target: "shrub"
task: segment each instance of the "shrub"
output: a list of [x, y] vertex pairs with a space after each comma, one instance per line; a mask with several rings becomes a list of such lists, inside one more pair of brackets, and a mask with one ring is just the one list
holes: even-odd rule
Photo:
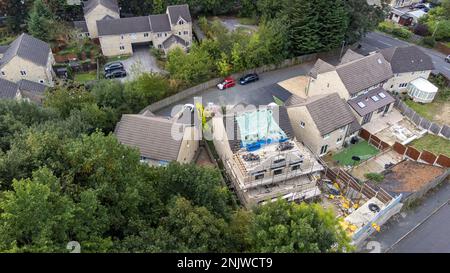
[[392, 33], [393, 35], [402, 39], [409, 39], [412, 35], [411, 31], [408, 30], [408, 29], [400, 27], [397, 27], [393, 29]]
[[384, 175], [377, 173], [366, 173], [364, 176], [368, 179], [376, 182], [380, 182], [384, 180]]
[[413, 32], [418, 35], [424, 37], [430, 35], [430, 33], [427, 25], [423, 24], [417, 24], [414, 28]]
[[436, 43], [435, 39], [431, 36], [427, 36], [429, 37], [425, 37], [422, 39], [422, 43], [427, 46], [432, 47], [434, 47]]
[[380, 22], [378, 26], [378, 30], [388, 33], [392, 33], [395, 27], [394, 23], [393, 23], [389, 21], [382, 21], [384, 22]]

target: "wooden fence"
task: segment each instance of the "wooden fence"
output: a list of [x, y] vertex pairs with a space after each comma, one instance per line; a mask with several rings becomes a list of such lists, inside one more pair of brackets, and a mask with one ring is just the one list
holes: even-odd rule
[[405, 156], [413, 160], [418, 161], [422, 161], [431, 165], [438, 165], [442, 167], [449, 168], [450, 168], [450, 158], [442, 154], [438, 155], [435, 155], [435, 154], [425, 150], [421, 152], [415, 148], [411, 146], [405, 146], [398, 142], [396, 142], [393, 146], [393, 150], [399, 154], [403, 156]]
[[389, 149], [391, 146], [387, 143], [383, 141], [368, 131], [364, 129], [361, 129], [360, 134], [359, 136], [364, 139], [374, 146], [379, 150], [383, 151]]

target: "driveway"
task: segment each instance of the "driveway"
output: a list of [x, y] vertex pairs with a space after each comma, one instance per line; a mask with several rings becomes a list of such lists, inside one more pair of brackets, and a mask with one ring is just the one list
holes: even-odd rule
[[[402, 46], [413, 45], [413, 44], [406, 42], [378, 32], [371, 32], [366, 35], [359, 43], [363, 46], [357, 51], [360, 53], [366, 55], [371, 52], [381, 49], [398, 46]], [[435, 67], [436, 71], [438, 71], [450, 78], [450, 64], [445, 62], [445, 55], [435, 50], [422, 47], [419, 47], [431, 57]]]
[[134, 52], [132, 56], [127, 59], [122, 61], [127, 72], [128, 76], [121, 79], [122, 82], [134, 79], [138, 75], [144, 72], [152, 72], [159, 73], [163, 71], [157, 66], [157, 61], [155, 57], [150, 54], [149, 46], [140, 46], [134, 48]]
[[385, 224], [381, 228], [381, 232], [373, 235], [365, 242], [369, 243], [360, 252], [370, 252], [376, 244], [380, 247], [377, 251], [384, 252], [395, 252], [399, 253], [414, 252], [445, 252], [450, 253], [450, 237], [449, 233], [450, 219], [450, 185], [449, 181], [444, 181], [442, 185], [437, 189], [429, 193], [421, 204], [414, 208], [402, 212], [394, 216]]
[[[196, 95], [195, 97], [201, 97], [204, 105], [210, 102], [220, 105], [234, 105], [240, 103], [250, 104], [255, 106], [266, 105], [274, 101], [273, 95], [284, 101], [292, 94], [277, 84], [277, 83], [300, 75], [304, 75], [308, 73], [312, 67], [314, 63], [305, 63], [300, 65], [268, 72], [260, 74], [260, 80], [250, 84], [242, 86], [238, 84], [234, 87], [224, 90], [220, 90], [215, 87], [206, 90]], [[194, 103], [194, 98], [192, 97], [178, 102], [155, 113], [156, 115], [171, 116], [172, 108], [176, 105], [182, 105], [188, 103]]]

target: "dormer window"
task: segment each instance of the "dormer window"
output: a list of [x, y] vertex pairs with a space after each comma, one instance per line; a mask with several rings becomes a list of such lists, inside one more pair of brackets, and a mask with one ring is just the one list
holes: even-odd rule
[[178, 21], [178, 25], [184, 25], [185, 23], [185, 22], [180, 16], [180, 19]]

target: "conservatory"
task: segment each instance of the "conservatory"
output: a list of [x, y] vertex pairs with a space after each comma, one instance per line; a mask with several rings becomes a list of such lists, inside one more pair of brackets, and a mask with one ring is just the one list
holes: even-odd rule
[[417, 78], [409, 83], [407, 87], [408, 95], [414, 100], [412, 101], [423, 103], [428, 103], [432, 102], [435, 96], [438, 91], [438, 87], [437, 87], [433, 84], [427, 80], [423, 78]]

